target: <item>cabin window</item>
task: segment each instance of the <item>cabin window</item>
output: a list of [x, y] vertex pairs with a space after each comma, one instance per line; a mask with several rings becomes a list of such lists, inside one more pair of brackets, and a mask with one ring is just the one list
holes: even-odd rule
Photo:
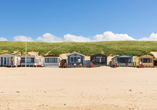
[[71, 62], [73, 62], [73, 57], [71, 57]]
[[151, 61], [152, 63], [152, 58]]
[[77, 57], [74, 57], [74, 62], [77, 62]]
[[45, 62], [49, 62], [49, 59], [47, 58], [45, 58]]
[[[34, 58], [26, 58], [26, 63], [34, 63]], [[25, 58], [21, 58], [21, 63], [25, 63]]]
[[45, 58], [45, 62], [48, 63], [52, 63], [57, 62], [57, 58]]
[[150, 63], [150, 59], [148, 58], [143, 58], [143, 63]]
[[97, 63], [101, 62], [99, 58], [98, 59], [97, 57], [96, 62], [99, 62]]
[[81, 60], [79, 56], [78, 58], [78, 62], [81, 62]]
[[6, 65], [6, 57], [4, 57], [4, 65]]
[[96, 61], [97, 63], [101, 63], [102, 61], [102, 57], [96, 57]]
[[53, 58], [49, 58], [49, 62], [54, 62], [55, 59]]
[[121, 58], [119, 59], [120, 63], [128, 63], [130, 59], [131, 58]]
[[71, 62], [78, 63], [76, 62], [81, 62], [81, 58], [79, 57], [71, 57]]
[[57, 62], [57, 58], [55, 58], [55, 62]]
[[103, 57], [102, 60], [102, 62], [105, 62], [105, 57]]
[[130, 59], [128, 59], [128, 62], [130, 62]]

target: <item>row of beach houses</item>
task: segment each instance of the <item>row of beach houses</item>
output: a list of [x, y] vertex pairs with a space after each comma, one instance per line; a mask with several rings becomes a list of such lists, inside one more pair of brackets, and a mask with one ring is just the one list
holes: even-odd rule
[[66, 55], [67, 57], [68, 58], [64, 59], [59, 56], [53, 55], [47, 55], [43, 57], [39, 57], [34, 55], [17, 55], [9, 53], [6, 53], [0, 54], [0, 66], [3, 67], [11, 67], [9, 66], [18, 67], [24, 67], [25, 65], [25, 57], [26, 59], [26, 65], [29, 67], [35, 67], [39, 66], [46, 67], [76, 67], [89, 66], [87, 67], [96, 66], [108, 66], [115, 67], [119, 66], [142, 67], [152, 67], [157, 66], [157, 59], [154, 59], [154, 57], [149, 55], [139, 56], [141, 57], [135, 57], [128, 55], [121, 55], [113, 57], [109, 63], [108, 65], [107, 60], [107, 55], [105, 54], [100, 53], [94, 54], [90, 56], [90, 60], [85, 60], [85, 55], [82, 54], [77, 52], [74, 52]]

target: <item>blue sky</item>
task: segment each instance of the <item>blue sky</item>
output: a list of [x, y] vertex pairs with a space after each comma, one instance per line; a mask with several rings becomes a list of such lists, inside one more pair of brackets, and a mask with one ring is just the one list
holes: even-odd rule
[[24, 40], [37, 41], [53, 42], [66, 41], [81, 41], [79, 42], [88, 41], [97, 41], [120, 40], [137, 40], [141, 39], [146, 40], [157, 40], [157, 10], [156, 3], [157, 5], [157, 0], [0, 0], [0, 40], [5, 39], [9, 41], [19, 40], [20, 41]]

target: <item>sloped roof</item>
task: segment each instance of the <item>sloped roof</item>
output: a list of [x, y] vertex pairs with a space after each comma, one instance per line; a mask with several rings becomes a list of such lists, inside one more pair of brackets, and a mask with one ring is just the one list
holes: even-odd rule
[[82, 56], [86, 56], [77, 52], [72, 52], [74, 53], [71, 53], [65, 56], [69, 56], [74, 54], [78, 54]]
[[98, 53], [91, 55], [92, 56], [101, 55], [108, 56], [106, 54]]
[[154, 57], [150, 55], [142, 55], [144, 56], [140, 56], [143, 57]]
[[[28, 57], [35, 57], [35, 55], [26, 55]], [[25, 57], [25, 55], [20, 55], [22, 56], [20, 57]]]
[[6, 53], [8, 52], [4, 53], [0, 54], [0, 55], [7, 54], [13, 55], [16, 56], [21, 56], [19, 55], [14, 54], [10, 53]]
[[126, 55], [120, 55], [118, 56], [115, 57], [132, 57], [134, 56]]
[[46, 57], [60, 57], [56, 55], [45, 55], [47, 56], [43, 56]]

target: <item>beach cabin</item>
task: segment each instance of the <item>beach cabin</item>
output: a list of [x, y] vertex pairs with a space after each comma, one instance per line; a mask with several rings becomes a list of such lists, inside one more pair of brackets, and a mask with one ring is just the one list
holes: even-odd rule
[[[31, 67], [39, 65], [42, 65], [42, 59], [41, 58], [34, 55], [26, 55], [26, 65]], [[22, 55], [21, 58], [21, 65], [24, 66], [25, 66], [25, 55]]]
[[140, 57], [139, 56], [139, 61], [141, 61], [143, 65], [143, 67], [154, 67], [154, 57], [149, 55], [145, 55]]
[[100, 65], [98, 64], [103, 65], [107, 65], [107, 55], [106, 54], [99, 53], [91, 55], [90, 60], [93, 64]]
[[84, 61], [85, 55], [81, 54], [77, 52], [74, 52], [67, 55], [67, 58], [68, 56], [67, 61], [68, 65], [84, 65]]
[[60, 67], [64, 67], [66, 62], [66, 59], [61, 59], [60, 62]]
[[[3, 53], [3, 54], [0, 54], [0, 66], [4, 67], [3, 66], [7, 66], [7, 67], [11, 66], [10, 64], [12, 64], [12, 66], [17, 66], [20, 65], [20, 60], [21, 60], [21, 57], [19, 55], [11, 54], [11, 53]], [[11, 62], [11, 63], [10, 63]]]
[[133, 60], [133, 66], [136, 67], [140, 67], [141, 65], [140, 64], [139, 57], [134, 57]]
[[113, 67], [118, 66], [133, 66], [133, 56], [127, 55], [120, 55], [118, 56], [117, 56], [113, 58], [112, 57], [112, 62], [111, 66]]
[[43, 66], [46, 67], [59, 67], [60, 65], [60, 61], [63, 59], [61, 57], [54, 55], [46, 55], [45, 57], [44, 55]]

